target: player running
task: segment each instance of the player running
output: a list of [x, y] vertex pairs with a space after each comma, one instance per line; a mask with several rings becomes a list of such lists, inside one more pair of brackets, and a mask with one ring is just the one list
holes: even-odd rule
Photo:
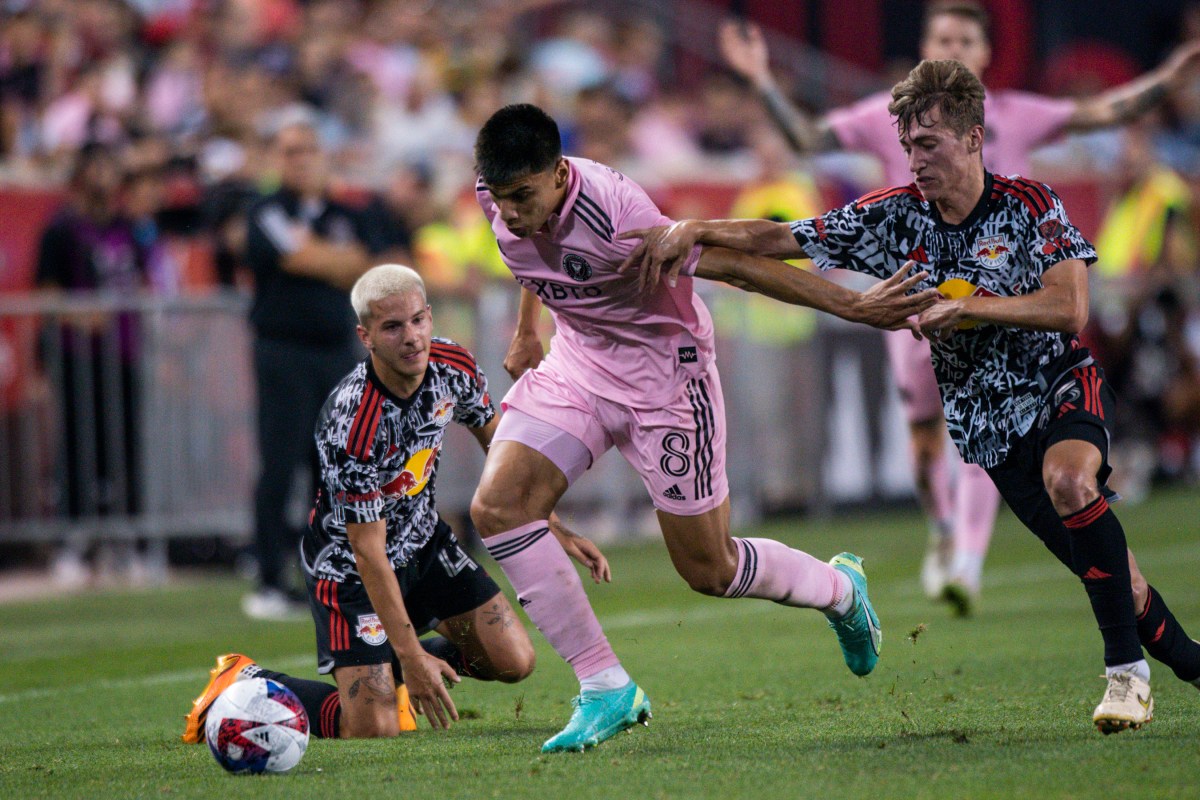
[[[906, 270], [862, 295], [779, 262], [724, 250], [694, 250], [677, 280], [644, 288], [636, 275], [620, 275], [617, 269], [635, 245], [617, 238], [623, 231], [669, 222], [635, 183], [613, 169], [591, 161], [563, 157], [557, 124], [535, 105], [512, 105], [499, 110], [485, 123], [476, 140], [477, 197], [494, 231], [505, 262], [523, 288], [517, 330], [504, 366], [520, 378], [504, 400], [505, 414], [494, 438], [471, 510], [474, 523], [512, 584], [526, 613], [580, 680], [581, 690], [568, 726], [544, 744], [543, 751], [583, 750], [650, 716], [650, 703], [615, 656], [559, 543], [547, 535], [549, 515], [568, 486], [614, 445], [638, 472], [655, 505], [669, 555], [679, 574], [697, 591], [722, 598], [756, 597], [823, 611], [836, 632], [849, 668], [866, 676], [876, 665], [881, 636], [859, 557], [844, 552], [827, 563], [771, 539], [730, 538], [723, 398], [713, 358], [713, 329], [708, 311], [693, 291], [694, 277], [716, 280], [881, 327], [907, 325], [905, 314], [933, 303], [934, 292], [905, 296], [921, 275], [906, 277]], [[557, 333], [545, 358], [535, 325], [543, 302], [553, 313]]]
[[999, 177], [984, 169], [984, 88], [977, 78], [958, 61], [923, 61], [892, 92], [891, 110], [915, 183], [880, 190], [822, 216], [789, 224], [749, 220], [681, 223], [642, 233], [648, 262], [642, 269], [648, 280], [656, 280], [665, 264], [667, 281], [699, 242], [789, 258], [811, 258], [822, 269], [845, 268], [887, 279], [910, 260], [920, 261], [946, 298], [920, 315], [921, 330], [933, 336], [932, 356], [950, 434], [965, 461], [982, 466], [1015, 513], [1083, 583], [1103, 638], [1108, 687], [1092, 718], [1104, 734], [1141, 726], [1153, 718], [1150, 671], [1141, 648], [1173, 668], [1178, 677], [1200, 686], [1200, 644], [1191, 640], [1138, 570], [1126, 547], [1124, 531], [1108, 504], [1108, 426], [1114, 399], [1102, 372], [1077, 336], [1088, 316], [1087, 265], [1096, 260], [1093, 248], [1070, 222], [1060, 200], [1048, 186], [1018, 177]]
[[[366, 272], [353, 287], [351, 301], [360, 323], [356, 331], [370, 355], [337, 385], [323, 407], [316, 431], [323, 483], [300, 551], [316, 630], [319, 674], [333, 673], [337, 686], [265, 670], [240, 653], [222, 656], [187, 719], [184, 742], [203, 742], [207, 708], [228, 685], [243, 677], [264, 677], [284, 683], [300, 697], [317, 736], [331, 738], [382, 737], [417, 728], [412, 712], [424, 714], [433, 728], [446, 728], [459, 717], [445, 685], [465, 675], [483, 680], [520, 681], [534, 670], [534, 652], [526, 632], [492, 578], [459, 545], [434, 508], [436, 470], [446, 427], [452, 421], [465, 426], [487, 451], [499, 423], [489, 397], [486, 378], [469, 351], [445, 339], [432, 338], [432, 314], [421, 278], [407, 266], [381, 265]], [[570, 532], [552, 519], [550, 527], [564, 551], [588, 567], [595, 581], [610, 579], [607, 561], [591, 542]], [[442, 636], [421, 640], [417, 637], [434, 627]]]
[[[897, 331], [884, 336], [891, 368], [909, 425], [918, 498], [930, 522], [930, 545], [922, 567], [922, 584], [929, 597], [949, 600], [960, 615], [969, 613], [979, 594], [982, 565], [992, 533], [999, 498], [989, 478], [979, 466], [958, 464], [952, 487], [944, 446], [945, 433], [936, 379], [930, 367], [930, 344]], [[986, 168], [999, 175], [1029, 175], [1030, 152], [1066, 131], [1084, 131], [1128, 122], [1158, 104], [1200, 56], [1200, 43], [1191, 42], [1179, 48], [1162, 66], [1124, 85], [1092, 97], [1053, 98], [1010, 90], [988, 91], [984, 101], [987, 124]], [[880, 160], [888, 185], [903, 185], [910, 181], [907, 160], [898, 143], [888, 108], [890, 93], [880, 92], [814, 120], [786, 100], [774, 82], [763, 37], [756, 27], [743, 22], [728, 22], [720, 30], [719, 45], [727, 63], [757, 89], [771, 115], [797, 152], [808, 153], [838, 148], [868, 153]], [[978, 3], [955, 0], [930, 4], [924, 21], [920, 58], [958, 60], [980, 78], [991, 61], [988, 14]]]

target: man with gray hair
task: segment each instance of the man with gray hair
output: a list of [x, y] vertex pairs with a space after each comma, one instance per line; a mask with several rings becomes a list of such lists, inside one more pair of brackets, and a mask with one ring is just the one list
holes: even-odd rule
[[383, 250], [385, 245], [357, 211], [331, 198], [323, 153], [311, 117], [295, 109], [279, 119], [273, 132], [273, 156], [278, 159], [280, 189], [256, 202], [248, 212], [247, 260], [255, 276], [255, 292], [250, 317], [254, 332], [254, 367], [258, 393], [258, 438], [261, 469], [255, 493], [255, 551], [259, 572], [259, 589], [243, 598], [243, 611], [253, 619], [307, 619], [307, 608], [298, 587], [289, 587], [289, 571], [294, 571], [293, 555], [300, 532], [287, 518], [288, 499], [298, 468], [308, 474], [314, 489], [317, 481], [316, 460], [309, 438], [326, 394], [361, 355], [354, 336], [347, 290], [371, 265], [371, 256]]
[[[243, 677], [264, 677], [284, 683], [299, 696], [319, 737], [382, 737], [417, 727], [408, 703], [439, 729], [459, 718], [445, 684], [465, 675], [484, 680], [519, 681], [530, 674], [535, 663], [532, 644], [507, 599], [482, 567], [461, 549], [450, 527], [438, 517], [434, 506], [436, 471], [447, 425], [452, 421], [465, 425], [486, 451], [499, 421], [491, 402], [486, 378], [470, 352], [451, 341], [432, 337], [432, 316], [421, 277], [408, 267], [387, 263], [369, 270], [355, 283], [350, 297], [359, 321], [356, 334], [370, 355], [339, 382], [324, 404], [315, 434], [323, 479], [301, 550], [310, 606], [316, 629], [319, 673], [333, 674], [337, 685], [265, 671], [244, 654], [221, 655], [204, 692], [195, 700], [183, 739], [189, 742], [203, 741], [204, 722], [210, 703], [230, 684]], [[587, 567], [597, 582], [611, 578], [606, 560], [591, 542], [568, 531], [554, 519], [554, 532], [567, 552]], [[420, 634], [435, 629], [442, 635], [419, 641]]]

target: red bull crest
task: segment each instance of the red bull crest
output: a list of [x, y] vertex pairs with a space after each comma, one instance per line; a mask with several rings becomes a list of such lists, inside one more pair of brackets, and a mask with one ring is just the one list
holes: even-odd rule
[[387, 634], [377, 614], [371, 614], [367, 615], [358, 615], [358, 621], [356, 635], [365, 642], [372, 645], [380, 645], [387, 641]]
[[977, 238], [973, 247], [973, 252], [977, 260], [983, 265], [989, 267], [999, 267], [1005, 264], [1011, 251], [1005, 236], [1001, 235]]
[[446, 396], [441, 398], [434, 403], [432, 415], [434, 423], [439, 427], [445, 427], [452, 419], [455, 402], [454, 398], [450, 396]]

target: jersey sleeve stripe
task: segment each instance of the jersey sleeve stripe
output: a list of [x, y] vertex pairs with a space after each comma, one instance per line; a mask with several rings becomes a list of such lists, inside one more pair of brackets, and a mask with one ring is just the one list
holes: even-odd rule
[[879, 190], [867, 194], [855, 201], [855, 205], [861, 208], [889, 198], [903, 194], [908, 194], [918, 198], [922, 197], [919, 191], [912, 185], [900, 187], [892, 187]]
[[1039, 216], [1047, 212], [1050, 208], [1049, 200], [1035, 187], [1031, 185], [1028, 181], [1018, 180], [1010, 180], [1010, 185], [1024, 193], [1028, 197], [1033, 204], [1037, 215]]
[[1016, 181], [1016, 183], [1032, 191], [1038, 198], [1043, 209], [1042, 213], [1046, 213], [1053, 206], [1053, 202], [1049, 193], [1044, 185], [1027, 179], [1021, 178]]
[[459, 361], [445, 357], [434, 355], [430, 355], [430, 361], [436, 363], [445, 364], [456, 368], [473, 378], [475, 377], [476, 371], [473, 366], [465, 365]]
[[469, 352], [464, 349], [458, 348], [444, 348], [434, 345], [430, 351], [430, 356], [456, 361], [473, 371], [476, 369], [476, 362], [473, 356]]
[[577, 217], [599, 237], [607, 242], [612, 242], [612, 236], [609, 232], [588, 216], [584, 208], [577, 202], [573, 209]]
[[469, 360], [474, 361], [473, 357], [470, 352], [465, 347], [447, 342], [438, 342], [436, 341], [431, 343], [431, 350], [437, 350], [457, 354]]
[[587, 209], [595, 216], [602, 227], [609, 231], [610, 234], [614, 232], [614, 228], [610, 217], [602, 207], [581, 190], [577, 198], [577, 203], [582, 202]]
[[1017, 197], [1026, 207], [1035, 218], [1040, 216], [1045, 211], [1039, 210], [1040, 206], [1036, 195], [1032, 192], [1005, 178], [995, 178], [995, 183], [1000, 186], [1002, 192]]
[[461, 370], [474, 375], [476, 369], [474, 364], [464, 359], [442, 354], [431, 353], [430, 360], [441, 363], [452, 365]]
[[1019, 191], [1009, 187], [1004, 187], [1000, 190], [1002, 194], [1016, 197], [1026, 208], [1029, 213], [1035, 218], [1038, 216], [1036, 208], [1028, 197]]
[[347, 443], [347, 451], [350, 456], [363, 461], [368, 458], [378, 427], [383, 398], [382, 394], [369, 382], [349, 432]]

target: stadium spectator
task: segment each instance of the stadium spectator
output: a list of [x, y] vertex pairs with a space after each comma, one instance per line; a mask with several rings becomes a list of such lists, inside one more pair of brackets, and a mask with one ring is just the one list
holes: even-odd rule
[[1185, 302], [1195, 283], [1197, 260], [1197, 207], [1192, 189], [1176, 172], [1154, 160], [1156, 127], [1142, 122], [1123, 131], [1118, 192], [1106, 215], [1097, 238], [1098, 260], [1095, 271], [1097, 321], [1088, 331], [1103, 354], [1113, 384], [1123, 401], [1117, 409], [1114, 427], [1114, 447], [1120, 450], [1125, 467], [1114, 476], [1123, 495], [1136, 500], [1144, 497], [1155, 474], [1177, 479], [1190, 471], [1189, 455], [1196, 433], [1197, 359], [1188, 342], [1189, 319]]
[[[61, 508], [70, 519], [136, 515], [142, 509], [140, 447], [137, 316], [83, 311], [63, 314], [62, 325], [47, 332], [54, 344], [46, 349], [45, 358], [62, 360], [42, 365], [57, 381], [61, 425]], [[122, 173], [117, 154], [106, 145], [93, 142], [81, 147], [72, 170], [69, 199], [43, 232], [38, 250], [36, 281], [40, 288], [78, 297], [102, 300], [134, 296], [148, 287], [147, 265], [149, 252], [121, 204]], [[73, 539], [57, 555], [54, 566], [56, 577], [66, 584], [80, 584], [88, 579], [83, 540]], [[119, 571], [131, 570], [137, 557], [127, 543], [106, 546], [104, 556]]]
[[347, 290], [370, 265], [371, 256], [384, 250], [375, 231], [359, 212], [330, 197], [328, 171], [312, 114], [294, 108], [279, 119], [273, 138], [273, 152], [279, 163], [280, 188], [254, 205], [249, 212], [246, 258], [255, 278], [255, 296], [250, 318], [254, 332], [254, 368], [258, 393], [258, 435], [261, 470], [255, 494], [255, 548], [259, 571], [259, 589], [243, 598], [243, 612], [255, 619], [305, 618], [307, 609], [287, 582], [300, 530], [287, 516], [287, 505], [298, 468], [305, 472], [304, 494], [311, 497], [319, 478], [310, 434], [328, 392], [359, 357]]

